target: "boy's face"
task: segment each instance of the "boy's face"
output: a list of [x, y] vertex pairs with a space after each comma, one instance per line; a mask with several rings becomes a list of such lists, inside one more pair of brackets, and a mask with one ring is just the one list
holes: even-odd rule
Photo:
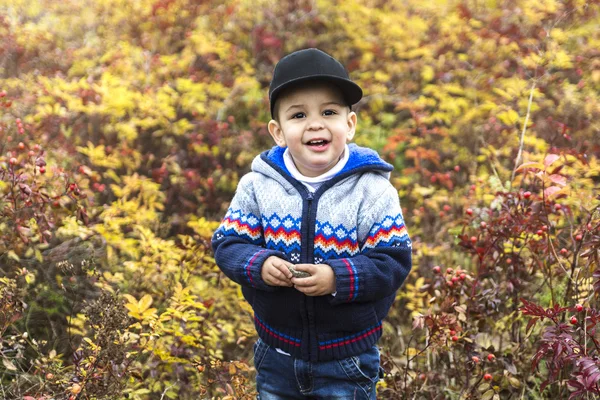
[[287, 147], [299, 172], [308, 177], [318, 176], [328, 171], [336, 165], [344, 151], [346, 143], [350, 142], [354, 135], [357, 121], [357, 115], [349, 110], [339, 89], [333, 85], [325, 83], [313, 83], [294, 88], [279, 97], [276, 109], [278, 120], [271, 120], [268, 125], [269, 132], [279, 147]]

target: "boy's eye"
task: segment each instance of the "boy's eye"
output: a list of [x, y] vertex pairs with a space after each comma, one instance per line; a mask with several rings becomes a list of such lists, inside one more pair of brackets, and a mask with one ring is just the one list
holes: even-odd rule
[[327, 116], [334, 115], [336, 114], [336, 111], [332, 110], [326, 110], [322, 113]]
[[293, 119], [302, 118], [306, 115], [302, 112], [298, 112], [298, 113], [293, 114], [291, 118]]

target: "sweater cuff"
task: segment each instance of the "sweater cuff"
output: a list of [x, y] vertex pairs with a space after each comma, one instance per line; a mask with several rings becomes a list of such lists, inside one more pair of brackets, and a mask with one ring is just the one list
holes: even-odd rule
[[257, 289], [268, 291], [272, 291], [276, 290], [276, 287], [268, 285], [263, 281], [261, 274], [263, 264], [267, 258], [274, 255], [279, 257], [284, 258], [281, 253], [266, 249], [262, 249], [251, 255], [246, 263], [243, 267], [243, 272], [247, 280], [251, 286]]
[[356, 266], [351, 259], [347, 258], [328, 260], [323, 263], [330, 265], [334, 272], [336, 281], [336, 285], [335, 296], [331, 296], [330, 301], [333, 304], [337, 304], [351, 302], [356, 300], [359, 294], [360, 283]]

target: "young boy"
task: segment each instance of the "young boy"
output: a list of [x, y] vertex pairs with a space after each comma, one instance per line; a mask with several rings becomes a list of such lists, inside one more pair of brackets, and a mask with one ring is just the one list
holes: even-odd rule
[[362, 98], [362, 89], [350, 80], [344, 67], [336, 60], [318, 49], [306, 49], [284, 56], [276, 66], [269, 91], [272, 118], [267, 127], [277, 146], [254, 158], [251, 172], [241, 179], [229, 209], [213, 238], [216, 263], [227, 276], [241, 285], [244, 296], [253, 308], [255, 323], [259, 338], [254, 347], [254, 360], [257, 373], [257, 388], [260, 399], [375, 399], [376, 383], [380, 377], [379, 352], [376, 344], [382, 332], [382, 321], [391, 307], [396, 293], [411, 269], [411, 242], [405, 228], [397, 191], [388, 181], [392, 166], [382, 161], [376, 152], [349, 143], [355, 134], [357, 117], [350, 107]]

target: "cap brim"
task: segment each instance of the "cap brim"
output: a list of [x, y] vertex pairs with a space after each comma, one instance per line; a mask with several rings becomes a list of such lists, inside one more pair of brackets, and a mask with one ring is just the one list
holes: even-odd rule
[[273, 100], [277, 98], [282, 91], [292, 86], [294, 86], [303, 82], [312, 81], [324, 81], [332, 83], [340, 89], [345, 100], [350, 106], [359, 102], [363, 95], [362, 89], [355, 83], [348, 79], [341, 78], [337, 76], [325, 75], [319, 74], [321, 75], [306, 76], [288, 81], [272, 90], [270, 96], [270, 101], [271, 115], [273, 116], [274, 101]]

